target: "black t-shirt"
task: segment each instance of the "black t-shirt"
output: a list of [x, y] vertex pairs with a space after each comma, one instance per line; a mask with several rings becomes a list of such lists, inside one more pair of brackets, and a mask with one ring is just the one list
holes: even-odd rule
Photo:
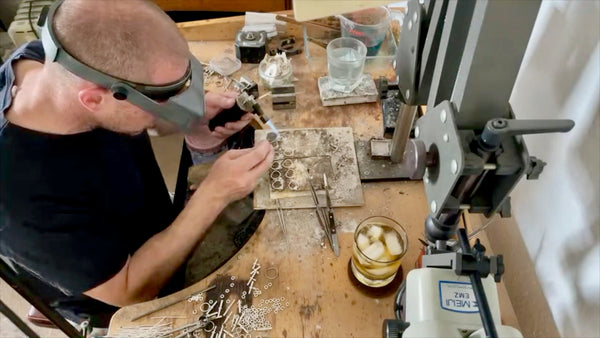
[[[0, 211], [0, 255], [8, 258], [23, 277], [40, 292], [43, 298], [69, 318], [115, 312], [115, 308], [86, 297], [82, 293], [108, 280], [122, 268], [128, 258], [148, 239], [168, 226], [174, 218], [174, 210], [146, 133], [135, 136], [123, 135], [102, 129], [71, 135], [54, 135], [30, 130], [1, 120], [5, 104], [0, 111]], [[0, 99], [6, 92], [6, 85], [13, 80], [0, 83]]]

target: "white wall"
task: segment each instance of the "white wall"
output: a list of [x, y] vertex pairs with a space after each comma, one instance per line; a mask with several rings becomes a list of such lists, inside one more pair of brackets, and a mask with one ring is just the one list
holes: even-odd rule
[[600, 337], [600, 102], [600, 1], [593, 0], [563, 1], [544, 0], [542, 4], [510, 102], [518, 118], [570, 118], [577, 123], [571, 133], [525, 137], [530, 154], [549, 162], [539, 180], [521, 182], [512, 194], [514, 215], [535, 265], [540, 281], [561, 335], [569, 337]]

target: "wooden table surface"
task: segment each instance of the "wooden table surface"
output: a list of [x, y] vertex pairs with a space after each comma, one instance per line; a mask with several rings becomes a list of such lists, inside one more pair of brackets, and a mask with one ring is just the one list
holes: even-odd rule
[[[222, 267], [198, 283], [170, 296], [148, 302], [122, 308], [112, 318], [109, 330], [109, 336], [117, 335], [125, 327], [154, 324], [165, 316], [176, 327], [198, 319], [200, 303], [183, 301], [135, 321], [130, 320], [145, 312], [213, 285], [218, 287], [207, 294], [204, 301], [227, 299], [237, 300], [248, 287], [246, 283], [256, 260], [262, 267], [255, 283], [263, 293], [251, 300], [248, 296], [244, 302], [257, 306], [261, 300], [284, 297], [285, 309], [269, 315], [272, 331], [254, 332], [253, 336], [286, 337], [370, 337], [381, 336], [383, 319], [394, 318], [394, 294], [375, 296], [364, 292], [353, 284], [348, 275], [348, 263], [352, 254], [353, 231], [360, 222], [370, 216], [387, 216], [397, 221], [407, 230], [409, 246], [402, 263], [403, 278], [413, 268], [420, 249], [418, 239], [423, 238], [424, 222], [428, 209], [422, 181], [397, 181], [392, 182], [363, 183], [365, 205], [361, 207], [336, 208], [335, 213], [339, 228], [340, 257], [335, 257], [324, 237], [319, 237], [319, 226], [312, 210], [285, 210], [284, 215], [287, 227], [285, 237], [281, 230], [276, 211], [268, 211], [258, 229], [245, 246]], [[279, 128], [330, 127], [348, 126], [353, 128], [355, 140], [365, 140], [383, 135], [380, 103], [374, 103], [333, 107], [323, 107], [318, 96], [317, 79], [327, 73], [325, 59], [308, 60], [301, 54], [293, 57], [293, 63], [298, 107], [294, 110], [272, 111], [270, 99], [266, 98], [260, 102], [266, 113]], [[235, 53], [232, 41], [190, 41], [190, 50], [205, 63], [215, 56]], [[374, 76], [384, 75], [393, 78], [394, 73], [390, 63], [375, 63], [367, 65], [366, 70]], [[258, 82], [257, 65], [244, 65], [235, 77], [244, 75]], [[208, 87], [215, 86], [208, 80]], [[261, 95], [265, 91], [260, 85]], [[232, 30], [226, 27], [222, 31]]]

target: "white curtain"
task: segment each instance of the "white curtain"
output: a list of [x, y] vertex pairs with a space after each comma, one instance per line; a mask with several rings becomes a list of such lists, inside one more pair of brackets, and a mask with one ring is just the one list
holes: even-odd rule
[[511, 105], [519, 119], [566, 118], [574, 120], [577, 126], [569, 133], [525, 137], [530, 155], [541, 158], [548, 163], [539, 181], [522, 181], [512, 194], [514, 215], [535, 265], [543, 289], [560, 332], [565, 337], [600, 337], [600, 42], [600, 1], [556, 1], [544, 0], [542, 4], [511, 98]]

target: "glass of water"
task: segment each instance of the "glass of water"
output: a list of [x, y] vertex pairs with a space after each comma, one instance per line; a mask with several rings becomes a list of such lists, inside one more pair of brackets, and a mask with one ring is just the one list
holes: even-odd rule
[[360, 223], [355, 232], [353, 250], [353, 255], [351, 261], [351, 269], [354, 277], [364, 285], [375, 288], [384, 286], [390, 283], [395, 277], [408, 246], [408, 240], [406, 232], [402, 226], [393, 220], [389, 218], [381, 216], [375, 216], [367, 219]]
[[363, 73], [367, 50], [365, 44], [359, 40], [347, 37], [343, 37], [332, 40], [327, 46], [328, 73], [330, 88], [336, 91], [347, 93], [352, 92], [359, 84]]

